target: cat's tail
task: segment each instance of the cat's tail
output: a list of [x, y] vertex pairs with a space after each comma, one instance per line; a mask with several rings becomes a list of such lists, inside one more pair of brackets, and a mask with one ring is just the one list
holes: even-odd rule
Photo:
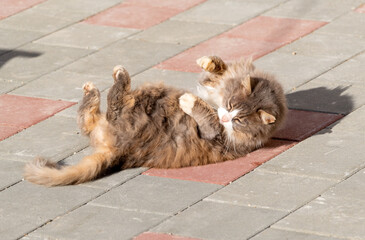
[[76, 165], [63, 167], [56, 163], [53, 163], [45, 159], [41, 158], [37, 158], [32, 163], [28, 163], [25, 167], [24, 176], [25, 179], [33, 183], [42, 185], [51, 186], [64, 185], [77, 184], [85, 182], [92, 180], [96, 178], [112, 165], [113, 161], [113, 155], [106, 153], [93, 153], [95, 154], [86, 157]]

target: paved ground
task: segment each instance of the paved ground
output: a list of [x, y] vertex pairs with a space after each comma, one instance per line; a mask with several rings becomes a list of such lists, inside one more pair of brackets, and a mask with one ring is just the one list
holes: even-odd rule
[[[108, 0], [100, 1], [78, 0], [1, 0], [0, 13], [0, 239], [138, 239], [197, 239], [310, 240], [365, 239], [365, 70], [365, 6], [363, 0], [168, 0]], [[258, 150], [243, 158], [220, 164], [174, 170], [144, 169], [129, 169], [90, 183], [73, 186], [49, 188], [34, 185], [22, 180], [22, 170], [25, 163], [40, 155], [74, 164], [91, 151], [86, 138], [80, 135], [76, 125], [76, 108], [82, 94], [81, 87], [84, 82], [91, 81], [102, 90], [104, 101], [107, 90], [112, 84], [111, 71], [114, 65], [123, 64], [132, 74], [134, 87], [146, 81], [164, 81], [168, 84], [194, 91], [199, 70], [195, 65], [195, 58], [216, 53], [227, 60], [245, 56], [252, 56], [258, 68], [274, 73], [283, 84], [291, 110], [287, 124], [265, 148]]]

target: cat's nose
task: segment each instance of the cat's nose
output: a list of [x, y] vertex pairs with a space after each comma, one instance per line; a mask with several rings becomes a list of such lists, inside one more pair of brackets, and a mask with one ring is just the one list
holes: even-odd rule
[[228, 114], [224, 114], [222, 117], [221, 121], [224, 122], [230, 122], [231, 120], [231, 116]]

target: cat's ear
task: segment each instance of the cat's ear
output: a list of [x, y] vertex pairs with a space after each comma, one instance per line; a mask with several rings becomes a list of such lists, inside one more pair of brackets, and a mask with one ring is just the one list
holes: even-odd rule
[[243, 84], [244, 91], [246, 95], [246, 96], [250, 95], [252, 91], [251, 86], [251, 79], [250, 75], [247, 75], [242, 81], [242, 86]]
[[276, 121], [276, 118], [272, 115], [268, 113], [263, 110], [259, 110], [258, 113], [263, 123], [266, 125], [273, 123]]

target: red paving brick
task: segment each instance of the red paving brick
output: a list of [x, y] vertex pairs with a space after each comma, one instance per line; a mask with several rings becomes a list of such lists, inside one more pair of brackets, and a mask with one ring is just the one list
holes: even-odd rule
[[143, 233], [133, 239], [136, 240], [198, 240], [200, 239], [192, 238], [182, 237], [170, 235], [169, 234], [155, 233], [145, 232], [147, 233]]
[[296, 144], [294, 143], [296, 142], [279, 140], [271, 140], [266, 146], [251, 153], [244, 157], [235, 160], [195, 167], [189, 167], [177, 169], [160, 169], [152, 168], [143, 173], [145, 175], [163, 177], [176, 179], [202, 182], [222, 185], [226, 185], [254, 169], [258, 166], [267, 161], [291, 147]]
[[46, 0], [28, 0], [24, 1], [10, 0], [1, 0], [0, 3], [0, 19], [2, 19], [24, 10], [33, 6]]
[[206, 41], [199, 45], [181, 53], [172, 58], [169, 59], [154, 67], [160, 69], [188, 72], [201, 72], [201, 68], [196, 64], [196, 59], [197, 59], [203, 56], [215, 55], [219, 56], [224, 60], [228, 60], [239, 59], [242, 57], [252, 57], [252, 59], [256, 59], [274, 50], [282, 45], [279, 43], [260, 42], [237, 38], [231, 38], [220, 36]]
[[278, 18], [272, 17], [260, 16], [238, 26], [227, 32], [206, 41], [171, 58], [159, 64], [154, 68], [188, 72], [200, 72], [201, 70], [195, 63], [195, 59], [208, 55], [217, 55], [221, 57], [225, 60], [232, 60], [244, 57], [252, 57], [254, 60], [275, 50], [303, 36], [308, 34], [326, 24], [326, 22], [285, 18]]
[[43, 120], [53, 115], [58, 112], [77, 103], [72, 102], [62, 101], [57, 101], [45, 99], [28, 97], [5, 94], [0, 96], [0, 141], [18, 132]]
[[0, 123], [0, 141], [22, 130], [18, 127], [10, 125]]
[[356, 7], [355, 11], [361, 13], [365, 13], [365, 4], [360, 5], [357, 9]]
[[338, 120], [344, 116], [342, 115], [308, 111], [296, 110], [289, 110], [286, 122], [283, 127], [283, 128], [278, 131], [274, 136], [274, 138], [281, 139], [296, 141], [301, 141], [317, 132]]
[[160, 1], [155, 0], [151, 1], [143, 0], [132, 1], [130, 0], [109, 9], [89, 18], [85, 22], [92, 24], [119, 27], [141, 29], [146, 29], [152, 26], [162, 22], [176, 15], [181, 12], [194, 6], [206, 0], [170, 1], [166, 0]]
[[312, 32], [316, 29], [323, 26], [328, 23], [321, 21], [305, 20], [285, 18], [281, 18], [264, 16], [259, 16], [231, 30], [224, 34], [224, 35], [228, 37], [239, 38], [256, 41], [273, 42], [277, 42], [287, 44], [297, 39], [302, 36], [306, 35]]

